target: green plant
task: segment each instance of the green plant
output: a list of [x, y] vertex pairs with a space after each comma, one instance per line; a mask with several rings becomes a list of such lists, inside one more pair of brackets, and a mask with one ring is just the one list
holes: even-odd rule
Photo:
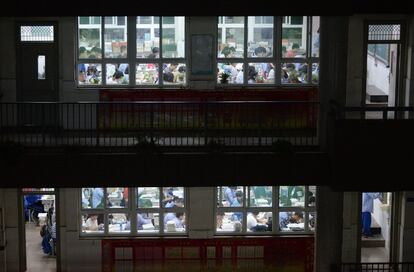
[[228, 80], [230, 76], [230, 74], [223, 72], [220, 74], [220, 83], [224, 84], [228, 83]]

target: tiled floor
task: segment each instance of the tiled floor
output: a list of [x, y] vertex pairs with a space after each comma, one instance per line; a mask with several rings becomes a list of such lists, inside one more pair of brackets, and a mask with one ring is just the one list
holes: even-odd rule
[[387, 262], [389, 261], [388, 257], [388, 253], [385, 247], [368, 247], [370, 248], [363, 247], [365, 248], [361, 248], [361, 262]]
[[41, 245], [40, 227], [36, 227], [33, 223], [26, 223], [26, 245], [27, 267], [27, 272], [56, 272], [56, 257], [49, 256], [43, 252]]

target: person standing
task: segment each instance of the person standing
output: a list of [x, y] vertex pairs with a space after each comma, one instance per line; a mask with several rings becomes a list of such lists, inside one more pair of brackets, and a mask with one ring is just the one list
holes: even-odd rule
[[365, 237], [369, 237], [372, 236], [371, 231], [371, 214], [373, 211], [373, 205], [374, 199], [379, 199], [381, 202], [383, 199], [381, 193], [377, 192], [364, 192], [362, 196], [362, 233]]

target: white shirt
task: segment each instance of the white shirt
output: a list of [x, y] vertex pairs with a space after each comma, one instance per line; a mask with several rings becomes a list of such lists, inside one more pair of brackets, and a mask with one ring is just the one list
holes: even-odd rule
[[254, 227], [258, 224], [256, 219], [252, 213], [248, 213], [247, 218], [247, 229], [249, 230]]

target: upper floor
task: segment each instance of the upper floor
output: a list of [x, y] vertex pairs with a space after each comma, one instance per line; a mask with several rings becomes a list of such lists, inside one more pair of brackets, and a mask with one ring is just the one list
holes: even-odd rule
[[[412, 73], [412, 16], [375, 14], [331, 17], [324, 16], [196, 16], [137, 16], [125, 13], [129, 16], [8, 17], [0, 19], [1, 34], [5, 36], [0, 42], [2, 62], [0, 66], [1, 118], [1, 141], [7, 145], [23, 145], [25, 151], [35, 151], [20, 157], [13, 151], [14, 156], [26, 160], [27, 176], [37, 172], [43, 159], [57, 172], [64, 171], [68, 154], [76, 154], [79, 162], [91, 160], [84, 153], [104, 162], [94, 172], [106, 171], [108, 165], [120, 167], [138, 164], [149, 176], [148, 180], [163, 180], [155, 169], [180, 169], [183, 163], [195, 166], [173, 171], [176, 178], [202, 181], [201, 174], [212, 168], [234, 180], [242, 180], [257, 174], [258, 163], [262, 174], [255, 178], [261, 183], [276, 176], [283, 176], [295, 183], [308, 178], [310, 184], [330, 183], [332, 176], [345, 177], [349, 169], [367, 169], [367, 177], [377, 174], [369, 169], [406, 163], [396, 155], [403, 148], [410, 153]], [[4, 159], [9, 178], [15, 179], [19, 168], [8, 155]], [[81, 177], [90, 171], [91, 164], [76, 165]], [[134, 156], [133, 160], [119, 161], [124, 156]], [[121, 173], [127, 177], [134, 173]]]

